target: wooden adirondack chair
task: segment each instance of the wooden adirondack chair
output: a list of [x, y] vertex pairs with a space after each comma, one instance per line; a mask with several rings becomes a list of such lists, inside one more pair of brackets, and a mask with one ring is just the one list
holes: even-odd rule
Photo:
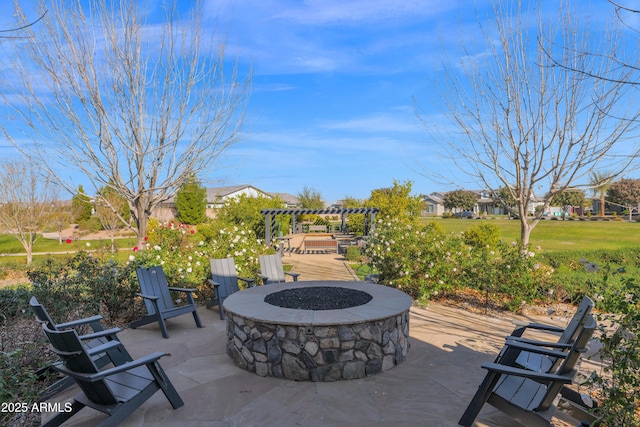
[[233, 258], [225, 258], [221, 259], [210, 259], [211, 271], [212, 278], [208, 281], [214, 288], [214, 300], [207, 304], [208, 309], [218, 304], [221, 319], [224, 319], [223, 303], [226, 298], [233, 293], [239, 291], [238, 279], [245, 282], [249, 288], [254, 286], [254, 279], [241, 277], [238, 276]]
[[[36, 321], [47, 326], [51, 330], [61, 331], [68, 329], [78, 329], [86, 326], [90, 328], [92, 333], [79, 336], [82, 343], [87, 349], [88, 353], [92, 356], [94, 363], [101, 368], [111, 363], [117, 366], [133, 360], [122, 344], [118, 345], [119, 341], [117, 335], [121, 330], [118, 328], [104, 329], [101, 323], [102, 316], [97, 315], [64, 323], [55, 324], [45, 307], [39, 303], [36, 297], [32, 296], [30, 300], [30, 305], [36, 316]], [[65, 389], [74, 383], [73, 379], [68, 377], [64, 377], [49, 387], [41, 394], [40, 398], [45, 399]], [[114, 345], [110, 346], [106, 352], [96, 352], [92, 350], [112, 341]], [[52, 366], [49, 365], [35, 372], [39, 376], [52, 371]]]
[[[75, 330], [55, 331], [43, 324], [43, 329], [51, 344], [52, 349], [62, 359], [62, 364], [56, 364], [53, 368], [74, 379], [82, 391], [73, 400], [67, 412], [60, 412], [43, 426], [58, 426], [86, 406], [107, 414], [108, 418], [97, 425], [103, 427], [117, 425], [159, 390], [162, 390], [174, 409], [181, 407], [184, 403], [157, 361], [166, 354], [157, 352], [124, 364], [103, 370], [98, 368], [81, 342]], [[105, 352], [107, 347], [116, 345], [117, 341], [112, 341], [103, 345]]]
[[261, 270], [261, 277], [264, 285], [275, 283], [285, 282], [287, 275], [293, 278], [293, 281], [297, 281], [300, 274], [292, 272], [285, 272], [283, 267], [281, 258], [279, 254], [272, 255], [259, 255], [259, 259]]
[[[555, 326], [535, 323], [530, 323], [518, 325], [507, 339], [515, 339], [521, 342], [566, 351], [570, 349], [573, 343], [582, 331], [584, 325], [594, 306], [594, 302], [589, 297], [585, 296], [570, 321], [564, 329]], [[522, 350], [515, 361], [515, 365], [527, 369], [539, 372], [549, 372], [555, 369], [561, 360], [550, 357], [538, 353]], [[559, 334], [561, 334], [555, 342], [534, 340], [522, 337], [528, 329]], [[501, 358], [500, 354], [497, 359]]]
[[[197, 327], [201, 328], [203, 326], [200, 320], [193, 296], [195, 289], [185, 288], [169, 287], [161, 266], [146, 268], [138, 268], [136, 271], [141, 290], [137, 295], [143, 298], [147, 309], [148, 314], [144, 317], [140, 319], [130, 323], [130, 327], [134, 329], [140, 326], [157, 321], [160, 327], [163, 338], [169, 338], [165, 320], [174, 317], [184, 314], [192, 313]], [[175, 307], [169, 291], [176, 291], [184, 293], [187, 299], [187, 305]]]
[[[515, 340], [507, 340], [506, 346], [510, 347], [504, 353], [503, 363], [485, 363], [481, 367], [489, 371], [459, 422], [459, 425], [470, 427], [486, 402], [507, 414], [527, 427], [549, 426], [556, 407], [554, 403], [561, 390], [566, 384], [570, 384], [576, 372], [574, 369], [581, 355], [587, 348], [592, 335], [597, 326], [595, 319], [589, 314], [585, 326], [567, 353], [538, 346], [519, 342]], [[538, 352], [551, 357], [563, 359], [563, 362], [555, 372], [535, 372], [525, 369], [514, 367], [509, 363], [517, 358], [521, 345], [529, 351]], [[586, 420], [592, 420], [585, 413]]]

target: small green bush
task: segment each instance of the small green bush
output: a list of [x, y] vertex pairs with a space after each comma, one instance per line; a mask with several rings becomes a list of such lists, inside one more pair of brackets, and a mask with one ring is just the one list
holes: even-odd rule
[[19, 317], [23, 317], [26, 315], [30, 315], [29, 300], [31, 296], [31, 290], [24, 286], [19, 286], [10, 288], [9, 287], [0, 289], [0, 321], [10, 320]]
[[360, 261], [361, 257], [361, 253], [360, 250], [361, 249], [356, 246], [350, 246], [346, 248], [345, 253], [345, 257], [347, 261], [354, 262]]

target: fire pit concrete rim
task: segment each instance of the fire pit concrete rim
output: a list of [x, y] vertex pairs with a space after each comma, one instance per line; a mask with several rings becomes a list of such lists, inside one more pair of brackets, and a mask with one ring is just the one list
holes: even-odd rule
[[[412, 300], [407, 294], [394, 288], [360, 281], [308, 281], [304, 282], [291, 282], [255, 287], [238, 292], [228, 297], [223, 304], [225, 312], [235, 314], [249, 320], [268, 322], [284, 325], [301, 325], [320, 326], [362, 323], [380, 319], [385, 319], [406, 312], [412, 306]], [[340, 287], [358, 290], [366, 292], [372, 296], [372, 300], [365, 304], [359, 306], [335, 310], [304, 310], [278, 307], [267, 303], [263, 300], [266, 295], [286, 289], [309, 287]]]

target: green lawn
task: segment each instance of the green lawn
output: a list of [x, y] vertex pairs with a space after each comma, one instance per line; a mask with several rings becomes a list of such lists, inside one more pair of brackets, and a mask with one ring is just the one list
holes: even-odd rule
[[[73, 252], [81, 250], [95, 250], [105, 246], [108, 247], [111, 243], [111, 239], [101, 240], [75, 240], [70, 243], [63, 242], [60, 244], [57, 239], [45, 239], [41, 237], [35, 242], [33, 250], [34, 255], [38, 253], [65, 252]], [[0, 235], [0, 254], [14, 254], [25, 253], [24, 249], [18, 240], [8, 235]], [[121, 248], [132, 248], [135, 244], [136, 238], [120, 238], [116, 240], [116, 247]]]
[[[640, 246], [640, 223], [621, 221], [568, 221], [543, 220], [538, 223], [531, 235], [530, 242], [532, 247], [540, 246], [545, 251], [579, 250], [592, 249], [619, 249]], [[520, 224], [519, 220], [495, 219], [481, 220], [459, 219], [444, 219], [436, 218], [435, 221], [443, 226], [447, 231], [454, 232], [464, 231], [484, 221], [498, 225], [502, 232], [502, 239], [507, 242], [519, 240], [520, 234]], [[432, 219], [424, 219], [429, 222]]]

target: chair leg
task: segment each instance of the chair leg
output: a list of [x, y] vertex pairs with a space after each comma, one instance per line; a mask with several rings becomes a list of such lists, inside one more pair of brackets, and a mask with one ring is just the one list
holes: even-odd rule
[[[196, 324], [198, 328], [202, 328], [203, 326], [200, 319], [197, 308], [194, 304], [193, 316]], [[221, 310], [221, 314], [222, 312], [222, 307], [221, 309], [222, 303], [220, 306]]]
[[70, 412], [63, 412], [59, 413], [46, 423], [41, 426], [43, 427], [55, 427], [59, 426], [78, 412], [86, 406], [79, 402], [74, 400], [72, 404]]
[[165, 320], [162, 316], [158, 316], [158, 321], [161, 331], [163, 338], [168, 339], [169, 337], [168, 331]]
[[461, 418], [458, 423], [460, 425], [466, 427], [471, 427], [480, 411], [487, 401], [501, 376], [495, 373], [489, 372], [485, 377]]
[[149, 369], [159, 386], [174, 409], [176, 409], [184, 405], [184, 403], [177, 391], [171, 382], [162, 368], [156, 361], [147, 365]]

